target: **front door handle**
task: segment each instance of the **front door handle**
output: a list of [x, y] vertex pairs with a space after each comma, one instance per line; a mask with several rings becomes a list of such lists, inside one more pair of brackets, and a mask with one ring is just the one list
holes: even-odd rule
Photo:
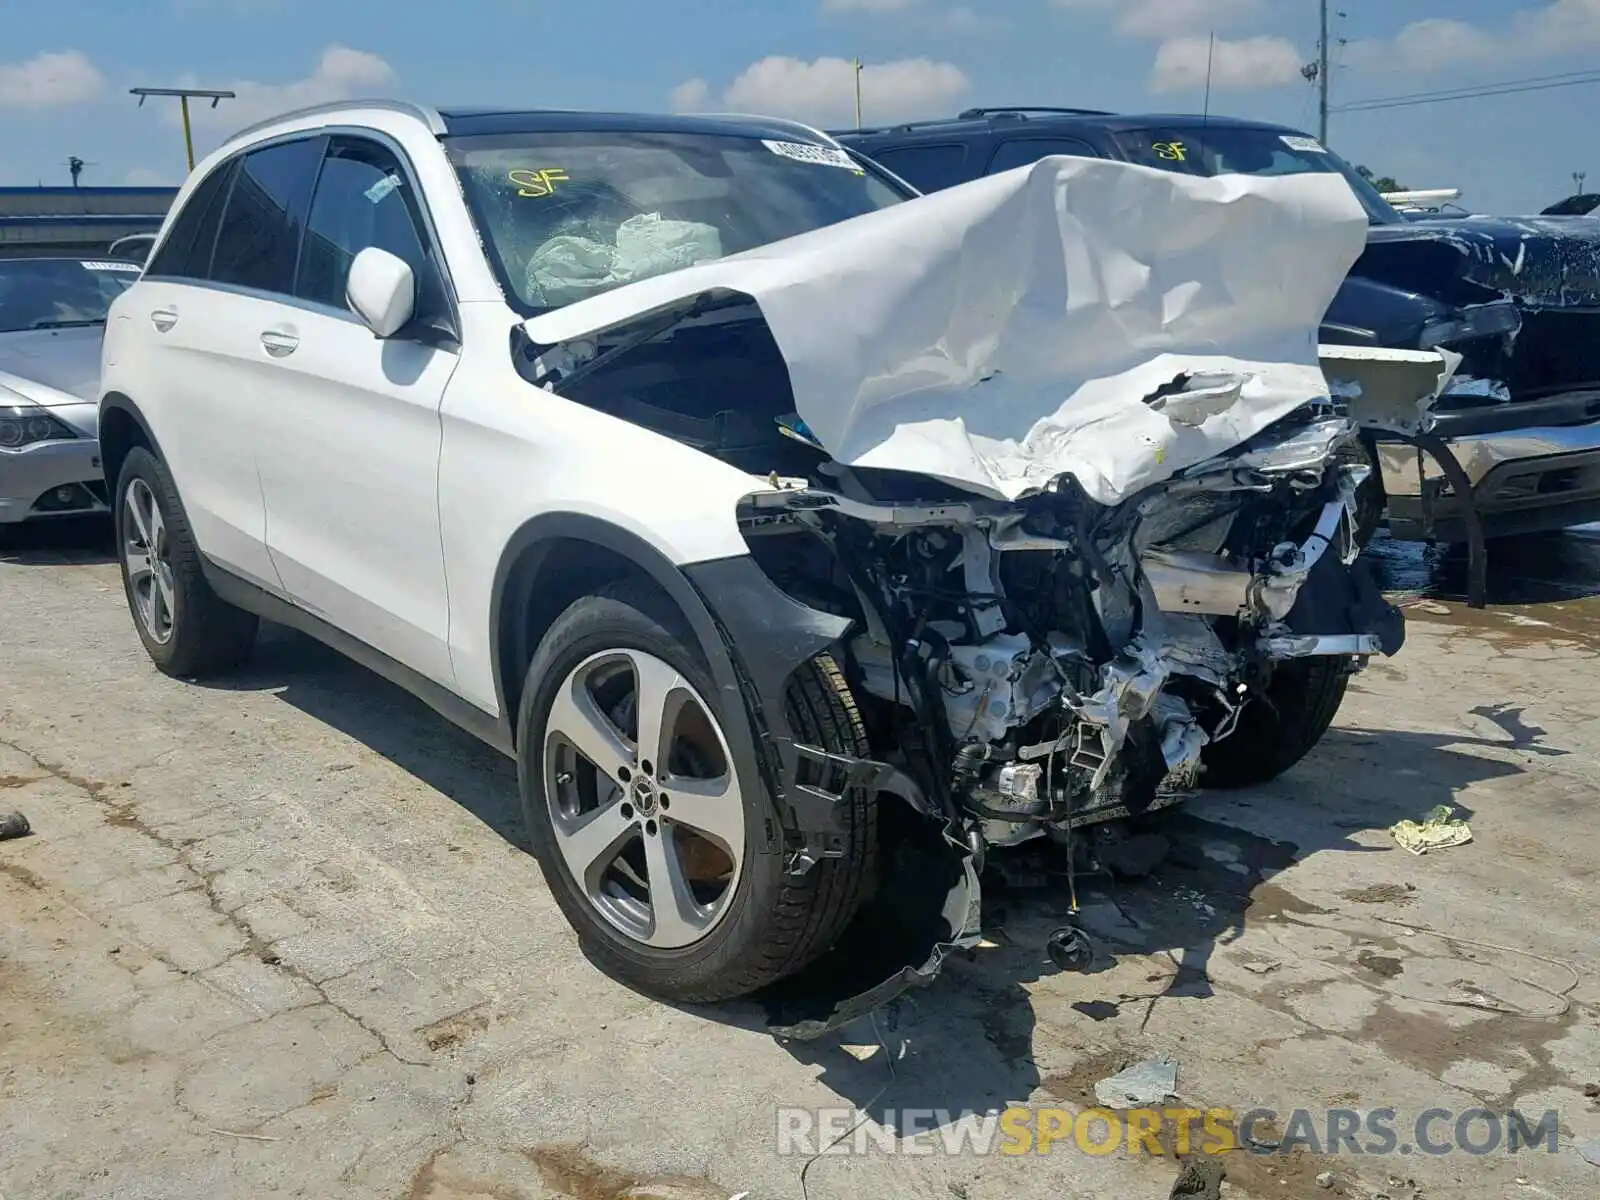
[[154, 309], [150, 314], [151, 323], [158, 332], [166, 332], [175, 326], [178, 320], [178, 314], [176, 309]]
[[260, 336], [261, 344], [268, 355], [275, 357], [284, 357], [293, 353], [299, 344], [298, 336], [292, 333], [279, 330], [266, 330]]

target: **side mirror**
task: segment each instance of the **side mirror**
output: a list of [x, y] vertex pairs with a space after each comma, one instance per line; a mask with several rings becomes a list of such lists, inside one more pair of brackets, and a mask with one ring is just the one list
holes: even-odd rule
[[351, 264], [346, 287], [346, 302], [378, 338], [390, 338], [405, 326], [413, 316], [416, 297], [416, 284], [413, 270], [402, 259], [380, 248], [368, 246], [357, 254]]

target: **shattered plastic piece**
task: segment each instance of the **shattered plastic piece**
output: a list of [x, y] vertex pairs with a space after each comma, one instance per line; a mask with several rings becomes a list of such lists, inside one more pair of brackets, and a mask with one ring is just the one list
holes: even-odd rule
[[1169, 1062], [1147, 1061], [1128, 1067], [1116, 1075], [1097, 1082], [1094, 1089], [1097, 1100], [1106, 1109], [1120, 1110], [1163, 1104], [1176, 1091], [1176, 1064]]
[[27, 836], [32, 831], [27, 818], [18, 810], [0, 817], [0, 840], [5, 840]]
[[1472, 841], [1471, 830], [1467, 823], [1455, 816], [1455, 811], [1450, 805], [1440, 805], [1431, 811], [1422, 823], [1404, 819], [1389, 830], [1400, 847], [1420, 857], [1431, 850], [1463, 845]]
[[1264, 975], [1276, 970], [1283, 966], [1280, 962], [1272, 960], [1243, 960], [1241, 964], [1243, 968], [1256, 975]]
[[[981, 939], [981, 887], [971, 853], [932, 854], [915, 849], [908, 839], [897, 848], [903, 860], [889, 876], [907, 881], [893, 893], [903, 904], [903, 914], [888, 903], [873, 905], [847, 932], [840, 946], [809, 970], [815, 975], [809, 980], [805, 972], [778, 986], [787, 988], [810, 986], [811, 995], [800, 1002], [801, 1019], [769, 1024], [769, 1032], [778, 1039], [810, 1042], [884, 1006], [908, 989], [932, 983], [953, 951], [974, 949]], [[873, 943], [873, 936], [932, 944], [930, 950], [914, 952], [924, 957], [920, 965], [908, 965], [863, 991], [854, 972], [872, 970], [867, 961], [917, 961], [905, 947]], [[891, 925], [908, 919], [926, 921], [930, 915], [912, 891], [948, 883], [942, 909], [932, 915], [934, 932], [922, 927], [875, 930], [864, 928], [864, 921], [876, 919]], [[844, 979], [832, 977], [829, 970], [844, 970]], [[852, 945], [852, 933], [861, 940]]]

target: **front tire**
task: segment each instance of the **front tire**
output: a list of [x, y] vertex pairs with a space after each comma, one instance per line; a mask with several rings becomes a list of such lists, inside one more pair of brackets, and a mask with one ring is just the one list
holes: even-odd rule
[[[704, 1003], [744, 996], [797, 971], [831, 947], [870, 889], [876, 844], [875, 811], [864, 792], [844, 800], [845, 856], [821, 861], [800, 877], [785, 874], [783, 856], [760, 849], [765, 803], [741, 790], [763, 783], [740, 779], [734, 766], [716, 688], [679, 613], [658, 591], [638, 584], [617, 584], [576, 602], [552, 624], [529, 664], [518, 721], [519, 781], [529, 836], [549, 887], [592, 958], [604, 971], [647, 994], [679, 1002]], [[798, 670], [788, 693], [788, 716], [798, 738], [838, 754], [865, 755], [866, 736], [845, 681], [831, 659], [821, 657]]]
[[167, 466], [142, 446], [130, 450], [116, 483], [112, 509], [125, 593], [137, 632], [154, 665], [166, 675], [194, 679], [223, 673], [245, 662], [254, 647], [259, 618], [221, 600], [205, 580], [198, 548]]
[[1205, 788], [1234, 789], [1267, 783], [1283, 774], [1309, 754], [1330, 727], [1346, 694], [1349, 678], [1349, 659], [1320, 656], [1278, 665], [1264, 694], [1249, 701], [1233, 734], [1204, 748], [1201, 757], [1205, 767], [1200, 781]]

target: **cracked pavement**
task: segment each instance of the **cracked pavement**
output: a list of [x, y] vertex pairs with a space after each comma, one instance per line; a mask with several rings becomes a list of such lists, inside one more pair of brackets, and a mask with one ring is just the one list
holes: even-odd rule
[[[1115, 959], [1088, 976], [1055, 974], [1042, 948], [1068, 907], [1058, 864], [1040, 852], [1009, 855], [985, 893], [989, 947], [851, 1036], [893, 1052], [776, 1045], [755, 1003], [688, 1011], [652, 1002], [608, 980], [586, 961], [521, 843], [512, 766], [392, 687], [302, 637], [268, 629], [251, 668], [227, 684], [192, 685], [158, 676], [137, 644], [113, 567], [92, 530], [0, 552], [0, 809], [26, 812], [35, 834], [0, 844], [0, 1187], [4, 1199], [262, 1196], [616, 1200], [624, 1194], [700, 1200], [854, 1197], [1166, 1197], [1178, 1170], [1168, 1161], [1065, 1151], [1011, 1158], [876, 1153], [815, 1161], [777, 1155], [775, 1106], [863, 1106], [886, 1121], [903, 1109], [1089, 1103], [1094, 1081], [1139, 1058], [1173, 1058], [1183, 1103], [1236, 1108], [1558, 1109], [1563, 1127], [1557, 1154], [1358, 1158], [1228, 1155], [1228, 1194], [1254, 1196], [1594, 1197], [1600, 1175], [1572, 1146], [1600, 1136], [1600, 1105], [1582, 1090], [1600, 1080], [1600, 999], [1592, 918], [1600, 808], [1600, 602], [1567, 596], [1469, 614], [1453, 603], [1417, 608], [1407, 649], [1361, 675], [1328, 740], [1310, 760], [1267, 789], [1204, 799], [1161, 825], [1179, 846], [1148, 880], [1078, 879], [1084, 920]], [[1395, 848], [1384, 829], [1447, 801], [1466, 811], [1475, 841], [1417, 859]]]

